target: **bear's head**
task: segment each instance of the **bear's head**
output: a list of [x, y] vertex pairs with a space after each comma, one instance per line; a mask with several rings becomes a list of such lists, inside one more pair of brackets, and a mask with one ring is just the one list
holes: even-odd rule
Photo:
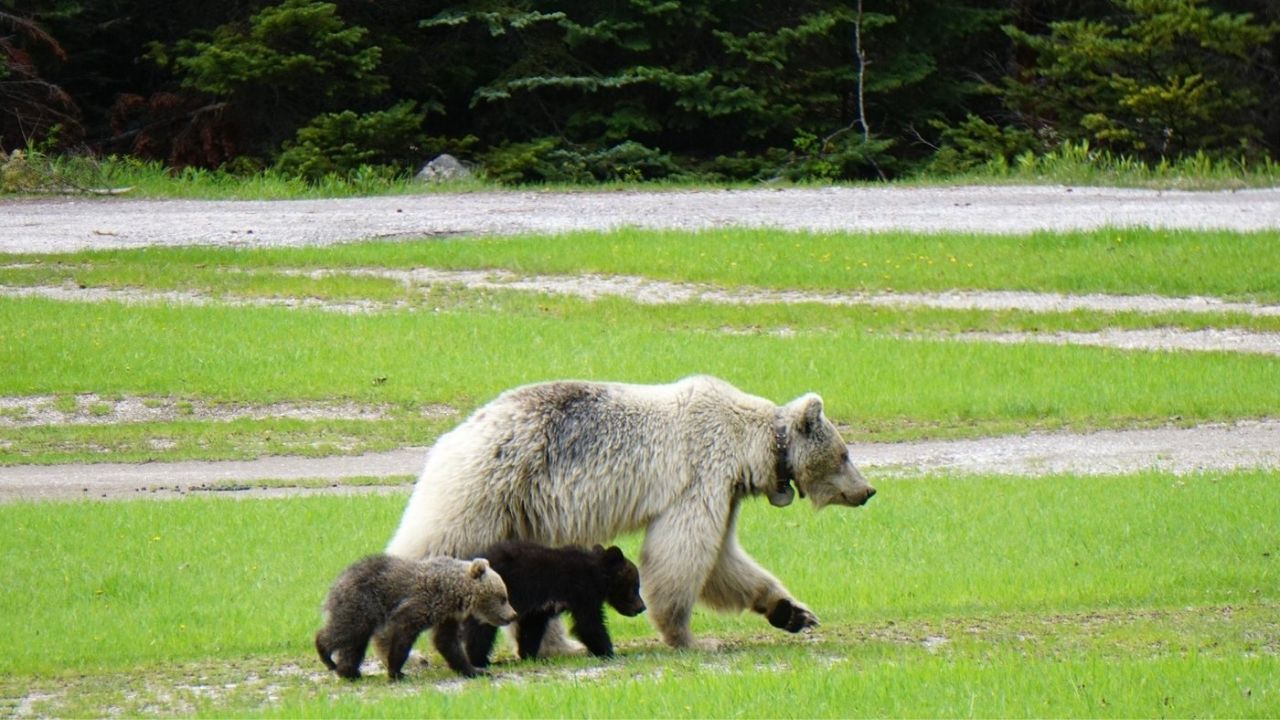
[[[768, 494], [771, 504], [781, 507], [791, 503], [797, 489], [803, 498], [807, 495], [817, 509], [830, 505], [861, 506], [876, 493], [852, 463], [845, 443], [834, 426], [824, 415], [822, 398], [810, 392], [780, 408], [776, 422], [778, 483]], [[794, 481], [795, 489], [789, 483]]]
[[607, 585], [606, 602], [624, 616], [633, 617], [645, 611], [646, 607], [640, 595], [640, 581], [638, 569], [635, 564], [626, 558], [620, 548], [613, 546], [606, 549], [601, 545], [595, 545], [593, 552], [602, 569], [604, 578]]
[[483, 558], [472, 560], [467, 570], [467, 579], [471, 592], [471, 610], [469, 615], [482, 622], [495, 626], [507, 625], [517, 619], [517, 614], [510, 604], [505, 583], [498, 573], [491, 569], [487, 560]]

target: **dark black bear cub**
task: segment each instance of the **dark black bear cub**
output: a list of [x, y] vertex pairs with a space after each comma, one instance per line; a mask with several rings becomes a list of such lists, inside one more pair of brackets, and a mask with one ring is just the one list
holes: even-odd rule
[[[530, 542], [510, 541], [496, 544], [481, 554], [506, 582], [511, 604], [518, 614], [516, 640], [521, 659], [535, 659], [549, 621], [566, 610], [573, 616], [573, 632], [594, 656], [611, 657], [614, 649], [606, 627], [603, 605], [607, 603], [626, 616], [636, 616], [646, 609], [639, 593], [639, 572], [617, 546], [606, 549], [599, 545], [590, 550], [575, 546], [554, 549]], [[468, 621], [465, 629], [467, 653], [472, 664], [478, 667], [487, 667], [496, 632], [495, 627]]]
[[441, 557], [416, 562], [382, 554], [367, 557], [348, 567], [333, 584], [325, 603], [326, 625], [315, 635], [315, 645], [323, 664], [346, 679], [357, 679], [370, 639], [391, 680], [401, 679], [403, 665], [420, 633], [431, 627], [434, 645], [453, 670], [470, 678], [481, 672], [467, 661], [461, 634], [463, 620], [504, 625], [515, 619], [502, 578], [482, 559], [467, 561]]

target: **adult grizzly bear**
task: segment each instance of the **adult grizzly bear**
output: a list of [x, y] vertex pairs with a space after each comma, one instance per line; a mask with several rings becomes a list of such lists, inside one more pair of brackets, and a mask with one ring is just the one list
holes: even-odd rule
[[794, 632], [816, 625], [818, 618], [740, 548], [734, 529], [741, 500], [763, 494], [776, 506], [790, 505], [797, 490], [816, 505], [863, 505], [875, 492], [852, 464], [844, 441], [824, 414], [822, 399], [811, 392], [783, 406], [745, 393], [717, 378], [696, 375], [664, 386], [565, 381], [529, 385], [510, 390], [479, 409], [433, 446], [387, 553], [413, 559], [434, 555], [474, 556], [496, 541], [520, 538], [553, 546], [605, 544], [621, 533], [647, 528], [641, 554], [641, 582], [651, 618], [670, 647], [695, 646], [689, 623], [697, 599], [727, 612], [750, 608], [764, 615], [772, 625]]

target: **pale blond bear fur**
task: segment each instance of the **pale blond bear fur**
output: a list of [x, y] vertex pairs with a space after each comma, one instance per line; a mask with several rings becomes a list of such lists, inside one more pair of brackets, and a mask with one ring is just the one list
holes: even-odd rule
[[608, 543], [621, 533], [646, 529], [641, 558], [641, 586], [652, 620], [669, 646], [695, 646], [689, 620], [696, 600], [725, 611], [755, 610], [776, 626], [793, 632], [817, 625], [817, 618], [739, 546], [734, 528], [741, 500], [763, 494], [776, 506], [789, 505], [796, 489], [820, 508], [830, 504], [856, 506], [865, 503], [875, 492], [850, 461], [847, 447], [824, 414], [822, 398], [810, 393], [782, 406], [744, 392], [719, 379], [698, 375], [663, 386], [561, 381], [511, 389], [477, 411], [433, 446], [398, 529], [386, 549], [389, 554], [413, 559], [434, 555], [471, 556], [498, 540], [519, 539], [555, 545]]

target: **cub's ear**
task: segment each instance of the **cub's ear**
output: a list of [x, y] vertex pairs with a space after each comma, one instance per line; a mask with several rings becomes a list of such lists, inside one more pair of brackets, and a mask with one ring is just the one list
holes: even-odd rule
[[600, 544], [596, 544], [592, 549], [592, 553], [598, 555], [604, 554], [605, 550], [604, 546]]
[[607, 565], [612, 565], [620, 564], [625, 561], [625, 557], [621, 549], [617, 546], [610, 546], [607, 550], [603, 550], [604, 559]]
[[484, 558], [478, 558], [473, 560], [469, 568], [469, 576], [473, 579], [478, 579], [484, 575], [490, 568], [488, 561]]

